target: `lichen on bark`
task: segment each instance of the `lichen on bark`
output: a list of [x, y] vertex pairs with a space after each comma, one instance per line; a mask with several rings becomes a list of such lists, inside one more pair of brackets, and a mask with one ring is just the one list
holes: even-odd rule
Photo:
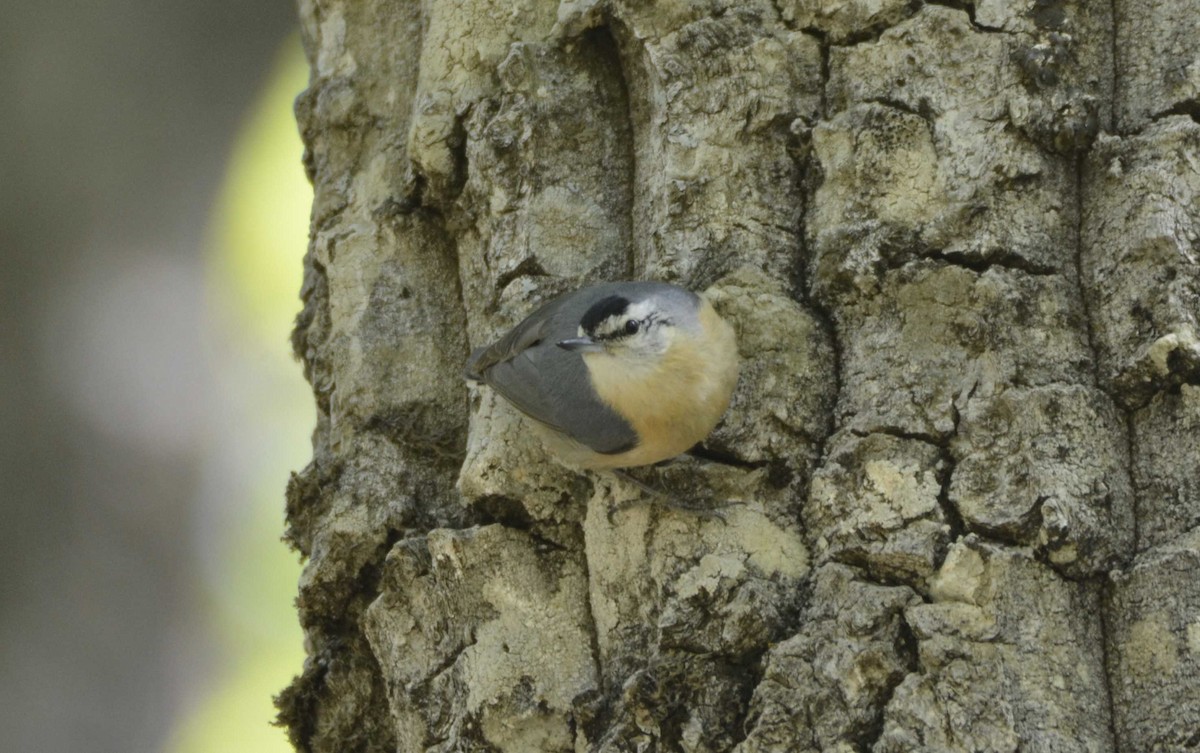
[[[310, 658], [278, 705], [298, 751], [1134, 751], [1187, 749], [1200, 727], [1200, 567], [1199, 390], [1200, 143], [1194, 70], [1200, 70], [1200, 12], [1180, 13], [1194, 2], [751, 0], [451, 2], [300, 0], [312, 81], [296, 104], [315, 196], [301, 312], [293, 339], [319, 408], [312, 462], [288, 485], [288, 538], [307, 559], [297, 604]], [[662, 507], [619, 478], [574, 473], [554, 464], [510, 405], [460, 379], [466, 353], [512, 326], [541, 301], [593, 280], [667, 279], [702, 291], [737, 330], [743, 373], [728, 415], [695, 454], [636, 474], [680, 501], [722, 506], [723, 520]]]

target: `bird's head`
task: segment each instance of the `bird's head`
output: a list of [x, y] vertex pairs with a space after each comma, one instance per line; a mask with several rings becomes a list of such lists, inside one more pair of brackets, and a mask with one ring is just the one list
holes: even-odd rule
[[590, 356], [602, 356], [624, 362], [632, 368], [649, 368], [659, 363], [679, 338], [700, 335], [699, 297], [688, 291], [677, 288], [665, 288], [639, 297], [612, 295], [600, 299], [585, 312], [579, 323], [577, 336], [558, 343], [559, 347]]

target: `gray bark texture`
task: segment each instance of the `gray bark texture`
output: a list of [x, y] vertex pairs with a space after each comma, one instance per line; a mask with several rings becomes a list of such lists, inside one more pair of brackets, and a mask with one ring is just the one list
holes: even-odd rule
[[[312, 83], [296, 104], [316, 199], [296, 344], [317, 398], [314, 460], [288, 487], [289, 540], [308, 558], [297, 601], [311, 656], [278, 702], [299, 751], [665, 751], [763, 753], [831, 751], [1144, 752], [1200, 749], [1200, 3], [1195, 0], [990, 0], [938, 3], [904, 0], [663, 1], [301, 0]], [[513, 408], [460, 378], [468, 349], [494, 339], [546, 298], [593, 280], [666, 279], [703, 291], [738, 331], [743, 373], [729, 413], [698, 454], [638, 474], [682, 501], [724, 505], [725, 521], [635, 501], [640, 490], [611, 476], [574, 474], [551, 462]]]

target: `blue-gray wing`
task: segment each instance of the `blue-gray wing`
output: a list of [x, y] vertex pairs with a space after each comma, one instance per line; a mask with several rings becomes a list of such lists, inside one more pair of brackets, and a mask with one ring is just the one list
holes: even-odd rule
[[557, 342], [577, 335], [578, 322], [591, 304], [608, 294], [608, 284], [568, 294], [552, 301], [536, 311], [498, 341], [473, 353], [466, 366], [466, 376], [489, 385], [525, 414], [599, 453], [612, 454], [629, 450], [637, 444], [637, 436], [627, 421], [601, 401], [593, 389], [581, 354], [557, 347]]

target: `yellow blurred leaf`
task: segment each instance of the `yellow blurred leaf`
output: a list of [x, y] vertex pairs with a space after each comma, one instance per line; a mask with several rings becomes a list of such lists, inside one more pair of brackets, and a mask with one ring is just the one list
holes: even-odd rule
[[261, 336], [277, 343], [281, 332], [286, 333], [297, 310], [302, 271], [300, 260], [306, 247], [312, 192], [301, 165], [303, 151], [291, 105], [307, 82], [307, 66], [297, 37], [285, 43], [266, 89], [235, 145], [226, 182], [216, 205], [214, 233], [214, 288], [227, 294], [232, 316]]

